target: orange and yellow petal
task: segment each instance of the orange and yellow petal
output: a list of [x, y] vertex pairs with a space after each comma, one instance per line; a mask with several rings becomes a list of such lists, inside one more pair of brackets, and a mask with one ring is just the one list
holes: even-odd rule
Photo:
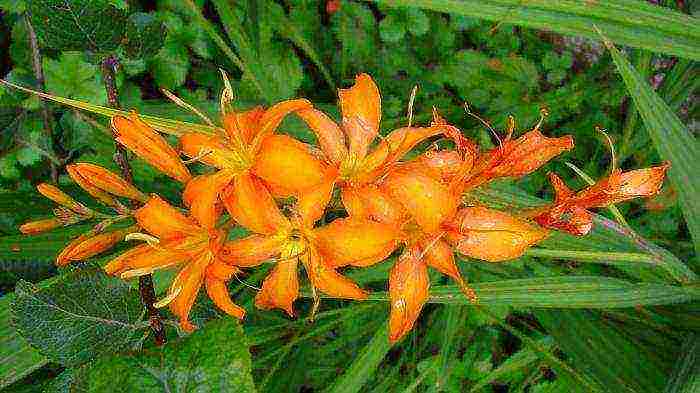
[[325, 294], [335, 298], [362, 300], [366, 299], [368, 295], [367, 292], [360, 288], [356, 283], [340, 274], [334, 269], [325, 264], [319, 252], [311, 245], [300, 258], [304, 266], [311, 284]]
[[205, 287], [208, 295], [217, 307], [226, 313], [239, 319], [243, 319], [246, 312], [243, 308], [235, 304], [231, 298], [226, 283], [232, 275], [239, 271], [237, 268], [229, 266], [219, 261], [215, 261], [207, 267], [205, 274]]
[[265, 309], [279, 308], [285, 310], [289, 316], [294, 316], [293, 304], [299, 295], [299, 285], [297, 269], [299, 252], [295, 250], [290, 250], [290, 252], [285, 252], [280, 260], [275, 266], [271, 273], [267, 276], [263, 282], [261, 291], [257, 293], [255, 300], [255, 304], [258, 308]]
[[286, 135], [271, 135], [263, 140], [259, 151], [255, 158], [255, 162], [252, 168], [253, 172], [267, 183], [275, 195], [281, 197], [295, 196], [307, 189], [319, 183], [323, 180], [325, 172], [325, 166], [318, 158], [314, 156], [308, 146]]
[[343, 203], [350, 217], [365, 219], [387, 224], [401, 225], [407, 218], [407, 212], [400, 203], [391, 198], [377, 186], [373, 184], [369, 184], [361, 187], [343, 187], [341, 195]]
[[336, 267], [349, 265], [358, 266], [369, 266], [383, 260], [393, 252], [403, 238], [403, 232], [395, 225], [374, 222], [361, 219], [348, 218], [335, 220], [327, 225], [312, 230], [312, 241], [324, 258], [329, 267]]
[[356, 76], [355, 83], [350, 89], [340, 89], [338, 93], [343, 120], [343, 125], [346, 135], [348, 143], [349, 153], [357, 158], [362, 159], [366, 156], [369, 146], [376, 136], [378, 132], [381, 118], [381, 98], [378, 88], [370, 76], [364, 73]]
[[298, 197], [296, 210], [304, 226], [309, 228], [313, 227], [314, 223], [321, 218], [332, 196], [337, 174], [334, 170], [327, 172], [325, 179], [321, 183], [302, 192]]
[[76, 173], [83, 179], [90, 183], [94, 186], [110, 194], [144, 202], [148, 199], [148, 196], [137, 189], [130, 183], [118, 175], [100, 166], [89, 163], [77, 163], [66, 166], [69, 173]]
[[209, 229], [214, 228], [221, 214], [221, 208], [219, 204], [219, 195], [233, 179], [235, 175], [233, 171], [221, 170], [212, 174], [198, 176], [188, 182], [183, 193], [183, 202], [190, 207], [190, 215], [197, 220], [200, 226]]
[[180, 327], [185, 331], [192, 332], [196, 327], [190, 322], [188, 317], [191, 309], [197, 297], [197, 295], [204, 281], [206, 268], [213, 260], [213, 256], [208, 252], [203, 252], [194, 260], [186, 265], [178, 274], [171, 285], [169, 292], [172, 294], [177, 292], [177, 296], [169, 303], [169, 307], [172, 313], [176, 315], [180, 320]]
[[346, 158], [348, 153], [344, 134], [340, 127], [331, 119], [327, 115], [320, 111], [315, 109], [307, 109], [297, 113], [306, 123], [316, 135], [319, 146], [324, 153], [327, 159], [334, 164], [338, 164]]
[[198, 133], [187, 133], [180, 137], [180, 148], [185, 155], [202, 163], [221, 169], [228, 169], [239, 170], [245, 166], [244, 159], [245, 161], [244, 152], [239, 151], [235, 146], [231, 145], [221, 136], [215, 136]]
[[274, 133], [284, 118], [288, 115], [292, 113], [312, 108], [312, 103], [305, 99], [294, 99], [280, 102], [267, 109], [260, 119], [259, 128], [257, 133], [254, 138], [260, 141]]
[[157, 195], [153, 194], [147, 203], [135, 212], [134, 216], [140, 226], [148, 232], [162, 240], [172, 238], [183, 237], [194, 233], [198, 233], [203, 230], [198, 226], [194, 220], [186, 216], [167, 202]]
[[148, 270], [152, 271], [181, 263], [189, 259], [188, 255], [175, 251], [163, 249], [159, 249], [147, 244], [143, 244], [132, 248], [121, 254], [106, 264], [103, 269], [107, 274], [114, 275], [120, 274], [130, 270]]
[[425, 303], [427, 302], [430, 284], [426, 264], [419, 257], [420, 252], [413, 248], [401, 255], [391, 270], [389, 280], [390, 313], [389, 322], [389, 338], [392, 343], [398, 341], [412, 329]]
[[530, 247], [543, 240], [549, 235], [549, 231], [499, 211], [482, 207], [466, 207], [459, 211], [455, 221], [456, 230], [448, 232], [447, 236], [450, 242], [458, 252], [470, 257], [491, 262], [498, 262], [518, 258]]
[[229, 113], [224, 116], [222, 120], [224, 128], [230, 140], [238, 138], [246, 145], [250, 143], [259, 130], [259, 125], [265, 110], [262, 106], [258, 106], [246, 111]]
[[255, 233], [264, 234], [273, 234], [289, 226], [288, 220], [283, 216], [269, 190], [261, 180], [247, 171], [239, 175], [235, 176], [229, 187], [225, 189], [221, 197], [228, 212], [240, 225]]
[[190, 172], [180, 159], [178, 154], [173, 147], [168, 144], [164, 138], [144, 122], [134, 113], [130, 117], [118, 116], [112, 117], [111, 124], [117, 141], [138, 156], [165, 174], [185, 184], [191, 177]]
[[393, 131], [387, 135], [365, 159], [362, 164], [362, 171], [368, 173], [372, 173], [381, 168], [395, 163], [419, 143], [430, 137], [440, 134], [443, 130], [439, 127], [404, 127]]
[[280, 254], [282, 246], [287, 242], [285, 237], [269, 235], [259, 235], [255, 234], [247, 237], [226, 242], [219, 251], [218, 257], [227, 264], [244, 267], [256, 266], [260, 264], [264, 261]]

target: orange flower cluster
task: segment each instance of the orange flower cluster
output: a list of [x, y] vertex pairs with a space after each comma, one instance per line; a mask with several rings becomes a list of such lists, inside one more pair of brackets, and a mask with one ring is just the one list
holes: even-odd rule
[[[314, 294], [317, 290], [332, 298], [363, 300], [369, 293], [340, 273], [345, 266], [366, 267], [385, 261], [394, 251], [401, 250], [389, 274], [390, 318], [390, 341], [397, 341], [411, 330], [427, 300], [430, 284], [428, 266], [452, 278], [472, 302], [479, 301], [455, 263], [455, 253], [491, 263], [517, 259], [529, 248], [547, 237], [552, 228], [583, 236], [592, 228], [592, 214], [587, 210], [659, 192], [668, 165], [625, 172], [617, 170], [594, 185], [574, 194], [555, 174], [549, 174], [556, 193], [555, 202], [533, 212], [510, 213], [463, 202], [463, 194], [496, 178], [525, 176], [573, 146], [573, 137], [548, 138], [537, 127], [513, 139], [514, 123], [496, 148], [484, 151], [435, 113], [430, 126], [398, 128], [377, 141], [381, 117], [380, 91], [370, 77], [362, 73], [351, 88], [338, 91], [342, 118], [339, 124], [304, 99], [285, 101], [266, 109], [258, 107], [242, 112], [229, 112], [222, 97], [222, 133], [215, 135], [192, 132], [180, 136], [177, 150], [135, 114], [111, 119], [117, 141], [165, 174], [184, 184], [182, 199], [188, 211], [180, 210], [156, 195], [147, 196], [119, 176], [97, 166], [84, 163], [68, 166], [69, 175], [98, 201], [115, 209], [116, 215], [106, 215], [85, 207], [51, 185], [41, 184], [38, 191], [58, 203], [56, 218], [27, 223], [20, 230], [29, 234], [90, 219], [103, 219], [91, 232], [75, 239], [56, 258], [59, 265], [97, 255], [125, 239], [145, 241], [108, 262], [104, 270], [125, 279], [172, 267], [180, 269], [165, 297], [154, 306], [169, 306], [185, 330], [195, 329], [187, 318], [202, 284], [218, 308], [241, 319], [246, 311], [232, 302], [226, 283], [239, 272], [270, 261], [275, 264], [254, 300], [257, 307], [265, 309], [279, 308], [294, 316], [293, 304], [300, 294], [298, 267], [302, 265]], [[316, 135], [320, 150], [275, 131], [289, 113], [299, 116]], [[400, 159], [421, 142], [440, 135], [453, 141], [455, 150], [432, 149], [406, 162]], [[322, 218], [337, 189], [347, 216], [327, 222]], [[228, 241], [228, 231], [237, 224], [251, 232], [245, 237]], [[195, 177], [185, 164], [197, 161], [212, 169]], [[134, 219], [135, 225], [108, 232], [109, 226], [123, 219]], [[115, 198], [128, 198], [142, 205], [132, 211]], [[280, 209], [279, 199], [292, 197], [294, 204]]]

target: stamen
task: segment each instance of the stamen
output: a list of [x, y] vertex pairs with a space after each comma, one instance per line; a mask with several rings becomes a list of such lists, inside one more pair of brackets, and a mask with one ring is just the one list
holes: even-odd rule
[[215, 150], [207, 150], [206, 151], [204, 147], [202, 147], [197, 154], [197, 155], [187, 160], [183, 160], [183, 163], [187, 165], [196, 162], [200, 160], [208, 155], [212, 154]]
[[484, 126], [488, 128], [498, 141], [501, 149], [503, 148], [503, 143], [501, 139], [498, 135], [497, 133], [489, 123], [476, 114], [470, 111], [470, 109], [467, 102], [465, 102], [464, 105], [465, 112], [470, 116], [471, 116], [481, 122]]
[[616, 156], [613, 142], [606, 130], [599, 127], [595, 127], [596, 131], [602, 133], [606, 139], [606, 140], [611, 152], [611, 173], [614, 172], [617, 167], [616, 160]]
[[412, 89], [410, 96], [408, 107], [408, 127], [412, 126], [413, 113], [413, 109], [414, 103], [418, 89], [418, 85], [415, 85]]
[[516, 126], [515, 119], [512, 115], [508, 115], [508, 125], [506, 141], [511, 139], [514, 132]]
[[223, 69], [219, 68], [220, 73], [221, 73], [224, 84], [224, 88], [222, 91], [220, 98], [220, 108], [222, 116], [227, 113], [226, 109], [229, 104], [234, 100], [234, 93], [226, 72]]
[[182, 107], [191, 111], [201, 118], [209, 125], [213, 127], [216, 127], [214, 123], [205, 115], [195, 107], [176, 96], [165, 88], [160, 88], [163, 94], [177, 105]]
[[262, 289], [258, 287], [252, 285], [245, 282], [239, 278], [237, 272], [233, 272], [233, 275], [236, 280], [243, 285], [256, 291], [261, 291]]
[[540, 111], [540, 118], [538, 122], [534, 128], [534, 130], [539, 130], [545, 119], [549, 114], [548, 110], [545, 108], [541, 108]]
[[182, 290], [182, 286], [171, 289], [166, 297], [155, 303], [152, 305], [156, 308], [161, 308], [166, 306], [174, 300], [175, 300]]
[[125, 236], [124, 240], [127, 241], [135, 240], [142, 241], [146, 242], [149, 246], [156, 248], [160, 248], [159, 247], [160, 240], [156, 237], [148, 234], [137, 232], [133, 232], [135, 233], [130, 233]]

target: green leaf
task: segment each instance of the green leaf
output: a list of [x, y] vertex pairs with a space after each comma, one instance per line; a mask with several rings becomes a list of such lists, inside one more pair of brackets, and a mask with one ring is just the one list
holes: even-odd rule
[[671, 165], [669, 176], [674, 187], [678, 193], [683, 213], [690, 233], [693, 239], [696, 253], [700, 253], [700, 206], [697, 202], [700, 194], [700, 179], [697, 174], [700, 173], [700, 163], [698, 159], [700, 155], [700, 147], [697, 141], [683, 124], [674, 112], [653, 90], [634, 68], [606, 38], [605, 42], [639, 112], [655, 147], [662, 159], [670, 161]]
[[13, 322], [22, 336], [33, 346], [50, 359], [68, 366], [80, 365], [103, 354], [118, 352], [134, 342], [134, 336], [137, 330], [145, 327], [144, 323], [139, 320], [142, 309], [138, 298], [128, 284], [121, 280], [107, 276], [101, 269], [93, 267], [77, 270], [64, 275], [47, 287], [40, 288], [23, 280], [19, 281], [15, 292], [16, 296], [12, 306]]
[[500, 24], [504, 23], [557, 32], [563, 34], [597, 39], [596, 26], [606, 33], [613, 42], [657, 52], [674, 55], [700, 61], [700, 24], [696, 18], [664, 7], [637, 0], [575, 1], [560, 1], [538, 0], [529, 1], [511, 0], [373, 0], [378, 3], [385, 3], [395, 6], [408, 6], [489, 20]]
[[0, 0], [0, 8], [8, 12], [20, 14], [25, 11], [26, 5], [26, 0]]
[[17, 158], [16, 153], [10, 153], [0, 157], [0, 177], [10, 180], [15, 180], [19, 179], [21, 174], [17, 166]]
[[682, 352], [684, 355], [678, 360], [670, 379], [665, 388], [664, 393], [690, 393], [700, 391], [700, 335], [696, 334], [689, 334], [682, 346]]
[[102, 52], [115, 50], [121, 42], [126, 24], [126, 14], [107, 0], [30, 0], [28, 6], [32, 22], [37, 34], [44, 44], [54, 49], [67, 50]]
[[363, 349], [359, 355], [329, 389], [328, 393], [353, 393], [361, 391], [363, 387], [374, 374], [382, 361], [390, 350], [392, 346], [388, 339], [388, 323], [384, 323], [381, 328], [377, 330], [371, 340]]
[[16, 155], [18, 163], [23, 166], [30, 166], [36, 163], [41, 161], [43, 157], [36, 149], [29, 147], [23, 147], [16, 152]]
[[140, 58], [146, 58], [155, 56], [162, 46], [166, 37], [166, 30], [165, 25], [151, 14], [145, 13], [135, 13], [129, 16], [128, 24], [126, 28], [124, 46], [125, 52], [128, 57], [133, 59]]
[[90, 392], [161, 392], [165, 391], [180, 392], [233, 392], [250, 393], [256, 391], [251, 372], [251, 359], [246, 338], [239, 322], [232, 318], [226, 317], [207, 324], [189, 336], [157, 348], [149, 348], [136, 356], [103, 357], [84, 369], [76, 371], [72, 388]]
[[379, 33], [382, 40], [386, 42], [393, 43], [398, 42], [404, 38], [406, 31], [403, 21], [399, 19], [396, 15], [390, 14], [385, 17], [379, 24]]
[[46, 88], [53, 94], [60, 96], [89, 102], [95, 104], [101, 104], [106, 102], [106, 93], [100, 77], [100, 73], [98, 67], [85, 61], [85, 57], [83, 53], [77, 52], [63, 52], [57, 61], [44, 56], [43, 66], [46, 78]]

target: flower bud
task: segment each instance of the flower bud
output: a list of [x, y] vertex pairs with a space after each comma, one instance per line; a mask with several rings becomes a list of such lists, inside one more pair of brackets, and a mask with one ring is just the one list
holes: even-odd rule
[[77, 170], [76, 166], [72, 165], [68, 165], [66, 169], [71, 178], [82, 188], [93, 197], [102, 203], [108, 206], [116, 206], [120, 204], [116, 199], [106, 192], [96, 186], [86, 178], [84, 177], [82, 173]]
[[77, 164], [68, 165], [69, 173], [75, 173], [80, 176], [83, 180], [90, 183], [95, 187], [114, 195], [144, 202], [148, 200], [148, 196], [137, 189], [131, 184], [121, 177], [114, 173], [100, 166], [88, 163], [75, 163]]
[[60, 205], [64, 206], [73, 211], [82, 215], [88, 215], [92, 214], [92, 210], [78, 202], [58, 188], [52, 185], [46, 183], [42, 183], [37, 186], [37, 190], [45, 197], [55, 202]]
[[81, 235], [66, 246], [57, 257], [56, 262], [56, 266], [64, 266], [73, 261], [83, 260], [101, 253], [111, 248], [124, 239], [127, 234], [134, 231], [136, 229], [132, 227], [121, 230], [94, 235], [93, 233], [89, 233]]
[[23, 234], [37, 234], [51, 230], [63, 225], [58, 218], [51, 218], [42, 220], [28, 222], [20, 226], [19, 229]]

